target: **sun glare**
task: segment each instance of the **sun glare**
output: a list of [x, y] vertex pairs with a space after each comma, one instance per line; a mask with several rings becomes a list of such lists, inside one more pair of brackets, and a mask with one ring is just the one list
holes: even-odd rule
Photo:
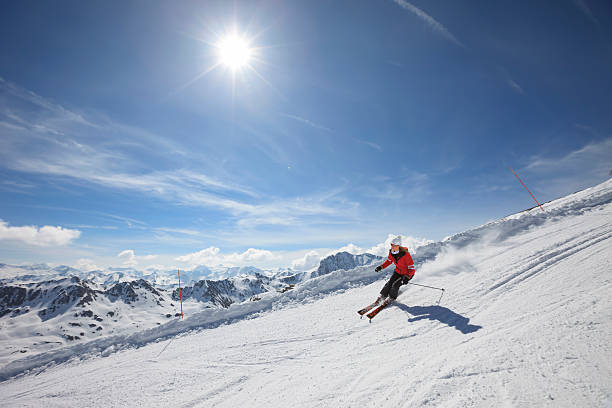
[[224, 67], [225, 71], [230, 73], [232, 88], [232, 95], [235, 96], [239, 82], [252, 81], [254, 77], [258, 78], [271, 88], [278, 92], [268, 80], [257, 69], [264, 64], [262, 52], [265, 48], [255, 44], [259, 34], [250, 34], [246, 32], [240, 32], [238, 28], [234, 26], [233, 29], [229, 27], [225, 32], [210, 32], [210, 38], [195, 38], [207, 45], [206, 54], [206, 59], [211, 59], [210, 64], [193, 78], [181, 86], [179, 90], [185, 89], [211, 72]]
[[222, 39], [217, 46], [219, 54], [220, 62], [234, 71], [242, 68], [248, 65], [252, 55], [252, 51], [249, 47], [249, 42], [245, 39], [235, 34], [231, 34]]

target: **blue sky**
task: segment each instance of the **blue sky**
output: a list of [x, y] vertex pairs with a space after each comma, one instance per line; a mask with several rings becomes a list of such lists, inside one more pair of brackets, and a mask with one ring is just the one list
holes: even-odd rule
[[[307, 267], [333, 249], [382, 250], [390, 234], [402, 234], [411, 244], [443, 237], [535, 205], [508, 168], [512, 165], [541, 203], [606, 180], [612, 170], [612, 6], [606, 1], [584, 0], [471, 2], [470, 1], [356, 1], [109, 1], [3, 2], [0, 9], [0, 262], [67, 264], [85, 268], [116, 266], [192, 267], [197, 264], [252, 265], [265, 268], [285, 266]], [[249, 40], [252, 56], [247, 67], [234, 71], [219, 63], [218, 43], [234, 30]]]

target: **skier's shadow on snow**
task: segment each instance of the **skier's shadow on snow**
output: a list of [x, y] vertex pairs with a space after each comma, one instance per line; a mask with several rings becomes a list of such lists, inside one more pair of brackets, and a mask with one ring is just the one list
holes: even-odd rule
[[467, 334], [475, 332], [482, 328], [482, 326], [469, 324], [469, 318], [456, 313], [445, 307], [435, 305], [429, 306], [408, 306], [400, 303], [396, 303], [396, 306], [415, 317], [409, 319], [409, 322], [419, 321], [424, 319], [435, 320], [448, 325], [449, 327], [453, 327], [464, 334]]

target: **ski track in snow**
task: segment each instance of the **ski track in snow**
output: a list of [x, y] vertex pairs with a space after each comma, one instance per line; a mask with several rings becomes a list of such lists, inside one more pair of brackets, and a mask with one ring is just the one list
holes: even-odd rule
[[304, 283], [288, 294], [264, 296], [261, 301], [235, 305], [226, 310], [210, 310], [150, 330], [96, 341], [14, 361], [0, 369], [2, 407], [68, 406], [115, 407], [131, 406], [226, 407], [242, 406], [263, 407], [295, 406], [300, 407], [612, 407], [612, 276], [612, 181], [545, 205], [546, 215], [530, 210], [457, 235], [447, 242], [434, 244], [416, 252], [418, 265], [415, 283], [447, 288], [440, 305], [435, 305], [440, 292], [415, 286], [403, 286], [397, 302], [384, 310], [370, 323], [355, 312], [373, 300], [389, 275], [374, 274], [369, 267], [338, 271]]

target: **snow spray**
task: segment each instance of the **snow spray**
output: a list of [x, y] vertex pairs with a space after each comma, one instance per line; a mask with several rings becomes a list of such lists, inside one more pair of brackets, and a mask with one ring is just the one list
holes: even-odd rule
[[179, 293], [181, 309], [181, 319], [183, 319], [182, 301], [182, 296], [180, 280], [180, 269], [177, 269], [178, 273], [179, 285]]
[[545, 211], [543, 208], [531, 192], [526, 186], [520, 178], [512, 168], [513, 167], [509, 167], [510, 169], [514, 174], [523, 186], [529, 193], [534, 200], [542, 210], [544, 213]]

